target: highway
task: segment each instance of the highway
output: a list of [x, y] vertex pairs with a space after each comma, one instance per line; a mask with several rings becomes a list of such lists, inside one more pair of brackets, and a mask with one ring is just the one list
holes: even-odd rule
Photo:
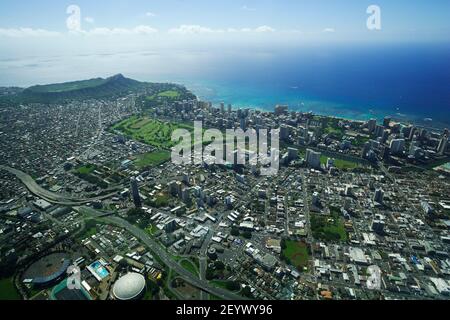
[[76, 210], [81, 210], [92, 217], [97, 218], [102, 217], [102, 219], [108, 223], [116, 225], [127, 230], [146, 245], [148, 247], [162, 260], [165, 265], [176, 272], [179, 276], [181, 278], [190, 284], [200, 289], [225, 300], [244, 300], [244, 298], [238, 295], [223, 289], [211, 286], [206, 280], [197, 278], [192, 273], [181, 266], [171, 258], [169, 254], [153, 239], [143, 230], [131, 224], [127, 221], [117, 216], [112, 216], [104, 217], [104, 212], [99, 212], [89, 207], [81, 207]]
[[[95, 218], [101, 218], [105, 221], [123, 228], [127, 230], [149, 247], [163, 262], [167, 266], [178, 274], [187, 282], [200, 289], [225, 300], [241, 300], [245, 298], [223, 289], [211, 286], [204, 278], [200, 279], [195, 276], [172, 259], [168, 253], [154, 240], [143, 230], [131, 224], [127, 221], [117, 216], [105, 216], [105, 212], [100, 212], [88, 207], [82, 205], [91, 202], [108, 198], [116, 193], [99, 197], [88, 199], [75, 199], [51, 192], [39, 186], [31, 176], [19, 170], [0, 165], [0, 170], [4, 170], [16, 176], [28, 189], [31, 193], [51, 203], [69, 206], [73, 206]], [[204, 261], [200, 261], [202, 265], [201, 269], [204, 269]], [[201, 275], [205, 270], [200, 270]]]
[[79, 206], [88, 203], [105, 199], [109, 198], [115, 195], [118, 192], [116, 191], [112, 193], [97, 197], [85, 199], [74, 198], [60, 194], [52, 192], [41, 187], [36, 183], [32, 177], [25, 173], [19, 170], [12, 168], [6, 166], [0, 165], [0, 169], [8, 172], [16, 176], [27, 188], [32, 194], [51, 203], [56, 204], [68, 206]]

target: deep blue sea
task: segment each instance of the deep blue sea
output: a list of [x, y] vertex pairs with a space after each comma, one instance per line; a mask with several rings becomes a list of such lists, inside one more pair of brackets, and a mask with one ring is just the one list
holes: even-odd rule
[[254, 107], [271, 110], [275, 104], [288, 104], [292, 110], [311, 111], [322, 114], [364, 120], [374, 117], [380, 119], [387, 115], [400, 119], [409, 119], [425, 125], [450, 125], [450, 47], [435, 47], [417, 46], [411, 47], [393, 46], [388, 48], [366, 47], [349, 50], [345, 48], [334, 48], [330, 49], [314, 48], [299, 52], [287, 52], [265, 59], [255, 61], [235, 62], [236, 69], [229, 69], [220, 75], [209, 80], [190, 84], [191, 88], [201, 97], [216, 103], [232, 103], [237, 107]]
[[20, 58], [0, 57], [0, 86], [27, 85], [68, 81], [122, 73], [126, 76], [147, 81], [174, 81], [185, 85], [201, 98], [216, 103], [224, 102], [238, 108], [249, 107], [270, 110], [277, 104], [288, 104], [292, 110], [311, 111], [321, 114], [364, 120], [372, 117], [381, 118], [388, 115], [403, 119], [409, 119], [425, 125], [450, 126], [450, 44], [427, 44], [335, 45], [310, 45], [303, 48], [215, 49], [201, 48], [191, 51], [144, 51], [109, 54], [96, 53], [76, 56], [28, 57]]

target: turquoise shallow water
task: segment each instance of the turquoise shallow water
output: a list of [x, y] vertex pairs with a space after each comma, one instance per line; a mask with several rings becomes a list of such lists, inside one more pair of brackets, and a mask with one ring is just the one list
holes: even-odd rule
[[234, 109], [241, 108], [249, 108], [267, 111], [273, 111], [276, 104], [287, 104], [292, 111], [311, 112], [316, 114], [363, 121], [373, 118], [381, 120], [386, 116], [390, 116], [396, 118], [404, 120], [418, 121], [422, 120], [420, 116], [411, 114], [406, 114], [402, 113], [400, 108], [383, 108], [366, 106], [361, 104], [328, 101], [315, 97], [310, 96], [296, 86], [286, 86], [282, 88], [274, 86], [273, 88], [266, 86], [257, 86], [226, 84], [212, 81], [208, 82], [204, 81], [185, 81], [181, 81], [201, 99], [212, 102], [215, 106], [223, 102], [227, 105], [231, 103]]

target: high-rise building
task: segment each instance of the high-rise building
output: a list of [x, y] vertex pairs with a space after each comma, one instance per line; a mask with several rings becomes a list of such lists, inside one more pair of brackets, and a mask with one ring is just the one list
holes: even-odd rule
[[374, 232], [378, 234], [382, 234], [384, 233], [385, 223], [384, 221], [380, 219], [381, 220], [373, 220], [372, 225], [371, 227]]
[[344, 194], [346, 195], [344, 196], [352, 196], [353, 194], [353, 186], [351, 185], [346, 185]]
[[416, 127], [412, 127], [410, 133], [409, 131], [409, 135], [408, 139], [410, 140], [413, 140], [417, 131], [417, 128]]
[[401, 132], [404, 138], [409, 138], [410, 134], [414, 127], [410, 125], [408, 126], [406, 126], [402, 127]]
[[370, 133], [374, 132], [375, 128], [377, 124], [377, 120], [375, 119], [370, 119], [367, 123], [368, 129]]
[[320, 164], [321, 164], [320, 160], [321, 158], [321, 154], [320, 152], [316, 152], [310, 149], [307, 149], [306, 155], [306, 159], [307, 165], [311, 167], [316, 169], [320, 169]]
[[389, 137], [389, 133], [388, 130], [384, 130], [383, 134], [381, 138], [381, 142], [384, 142], [382, 143], [386, 142]]
[[381, 189], [376, 189], [374, 196], [374, 201], [381, 204], [382, 202], [383, 204], [384, 193], [385, 192]]
[[281, 126], [280, 129], [280, 139], [285, 141], [289, 139], [290, 133], [289, 127], [285, 126]]
[[421, 130], [420, 128], [419, 136], [421, 140], [427, 139], [426, 138], [428, 133], [427, 130], [422, 128]]
[[393, 139], [390, 144], [391, 153], [395, 155], [401, 154], [404, 150], [405, 144], [405, 140], [403, 139]]
[[425, 214], [430, 215], [434, 213], [434, 210], [428, 202], [424, 201], [422, 201], [421, 204], [422, 208]]
[[290, 148], [292, 147], [288, 148], [288, 161], [292, 161], [297, 160], [298, 156], [299, 150], [295, 148]]
[[319, 208], [320, 204], [320, 199], [319, 194], [318, 192], [314, 192], [312, 196], [312, 203], [314, 206], [318, 206]]
[[390, 126], [391, 118], [389, 117], [385, 117], [383, 122], [383, 126], [386, 128], [388, 128]]
[[371, 144], [368, 142], [366, 142], [363, 147], [362, 149], [362, 153], [361, 154], [362, 158], [366, 158], [371, 148]]
[[181, 199], [184, 201], [182, 202], [189, 203], [191, 200], [190, 189], [188, 188], [183, 188], [182, 190], [182, 194]]
[[447, 136], [443, 136], [440, 141], [438, 146], [437, 151], [439, 155], [444, 155], [447, 149], [448, 145], [448, 138]]
[[246, 118], [244, 117], [240, 119], [240, 127], [244, 132], [246, 129]]
[[446, 128], [445, 130], [444, 128], [443, 135], [444, 136], [450, 137], [448, 136], [450, 136], [450, 132], [448, 128]]
[[391, 133], [400, 133], [401, 126], [400, 123], [396, 123], [392, 125], [391, 129]]
[[326, 164], [327, 169], [330, 169], [335, 166], [335, 160], [331, 158], [328, 158], [327, 161], [327, 166]]
[[136, 208], [141, 208], [142, 206], [142, 202], [140, 197], [138, 184], [136, 179], [135, 178], [131, 178], [131, 184], [130, 182], [131, 188], [131, 194]]
[[374, 133], [376, 137], [382, 137], [384, 132], [384, 127], [379, 125], [378, 124], [375, 128], [375, 129]]
[[409, 151], [409, 155], [415, 158], [418, 158], [420, 153], [422, 152], [422, 150], [419, 146], [419, 144], [417, 140], [413, 140], [410, 145]]

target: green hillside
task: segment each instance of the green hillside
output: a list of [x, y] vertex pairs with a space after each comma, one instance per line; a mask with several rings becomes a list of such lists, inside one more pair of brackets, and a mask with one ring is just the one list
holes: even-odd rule
[[18, 104], [29, 103], [61, 103], [69, 101], [78, 100], [112, 98], [121, 97], [131, 93], [138, 93], [139, 96], [138, 103], [148, 108], [160, 106], [168, 102], [195, 99], [195, 96], [183, 86], [169, 83], [155, 83], [141, 82], [127, 78], [120, 74], [107, 78], [98, 78], [87, 80], [69, 82], [63, 83], [33, 86], [25, 89], [17, 88], [0, 88], [0, 104], [3, 106], [14, 106]]
[[42, 85], [35, 86], [25, 89], [22, 94], [18, 95], [18, 99], [22, 102], [51, 103], [59, 102], [67, 100], [72, 100], [109, 97], [124, 95], [135, 90], [144, 89], [148, 84], [127, 78], [120, 74], [105, 79], [101, 78], [79, 81], [56, 84]]

